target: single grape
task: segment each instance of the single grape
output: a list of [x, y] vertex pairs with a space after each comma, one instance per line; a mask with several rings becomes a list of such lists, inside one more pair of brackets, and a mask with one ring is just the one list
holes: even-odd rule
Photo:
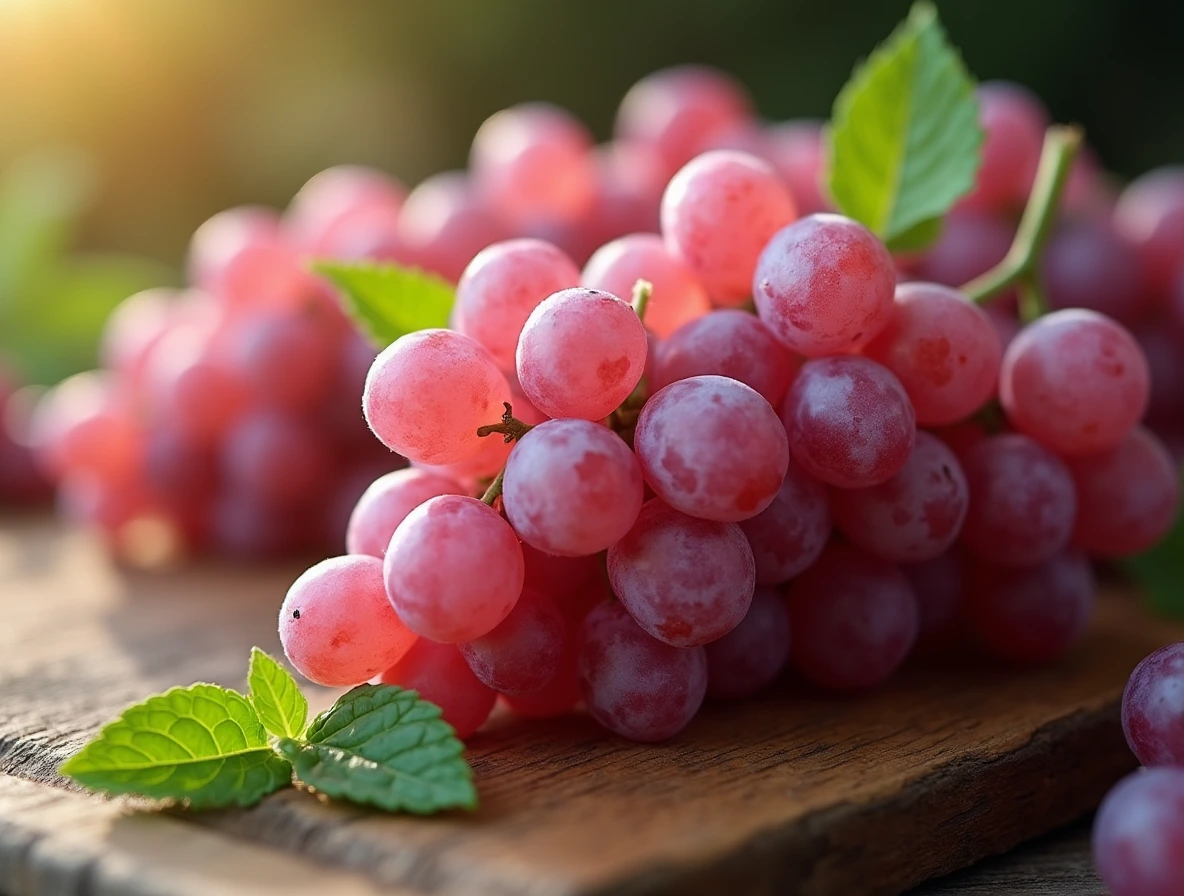
[[781, 418], [788, 433], [791, 455], [811, 476], [841, 488], [863, 488], [885, 482], [902, 470], [913, 449], [916, 434], [915, 413], [900, 381], [885, 367], [859, 356], [837, 356], [810, 360], [803, 365], [782, 406]]
[[449, 464], [470, 458], [482, 451], [482, 439], [475, 434], [479, 427], [499, 421], [511, 396], [508, 383], [487, 350], [471, 338], [449, 330], [427, 329], [402, 336], [378, 355], [368, 375], [362, 405], [369, 425], [384, 444], [413, 461], [431, 464]]
[[980, 563], [971, 568], [965, 600], [966, 615], [973, 633], [992, 654], [1013, 663], [1034, 664], [1055, 661], [1078, 641], [1085, 631], [1093, 605], [1095, 585], [1090, 565], [1084, 555], [1074, 552], [1063, 552], [1037, 565], [1019, 568]]
[[470, 165], [476, 187], [487, 202], [509, 221], [520, 226], [538, 220], [570, 220], [584, 213], [592, 203], [595, 181], [591, 136], [583, 124], [564, 110], [546, 103], [531, 103], [508, 108], [494, 114], [481, 125], [474, 138], [470, 155]]
[[663, 195], [661, 213], [662, 230], [668, 249], [694, 272], [717, 304], [725, 306], [741, 305], [751, 296], [758, 257], [772, 236], [797, 217], [792, 198], [771, 165], [747, 153], [719, 150], [701, 154], [676, 173]]
[[509, 615], [520, 595], [524, 579], [524, 561], [518, 541], [509, 525], [495, 510], [476, 499], [464, 496], [445, 495], [434, 497], [412, 510], [397, 527], [385, 554], [384, 571], [387, 593], [397, 613], [415, 633], [446, 644], [470, 641], [487, 634]]
[[641, 469], [634, 454], [615, 432], [599, 424], [582, 419], [551, 420], [530, 430], [518, 443], [506, 466], [502, 491], [505, 513], [520, 538], [540, 550], [560, 556], [592, 555], [610, 547], [631, 529], [642, 506], [644, 487]]
[[330, 448], [323, 435], [309, 421], [276, 412], [262, 412], [244, 418], [227, 435], [221, 450], [221, 462], [229, 488], [274, 504], [293, 506], [313, 496], [324, 494], [333, 471], [333, 460]]
[[949, 647], [951, 641], [956, 639], [960, 629], [962, 598], [965, 584], [964, 565], [960, 552], [956, 546], [933, 559], [921, 563], [904, 565], [900, 568], [912, 586], [918, 603], [918, 648]]
[[619, 296], [631, 296], [636, 281], [643, 279], [651, 283], [653, 290], [646, 311], [644, 322], [647, 329], [664, 339], [685, 324], [707, 314], [712, 307], [706, 289], [687, 265], [668, 250], [661, 237], [652, 233], [632, 233], [609, 242], [594, 253], [585, 266], [580, 281], [583, 286], [604, 291]]
[[830, 506], [836, 527], [856, 545], [881, 559], [899, 563], [916, 563], [934, 559], [948, 549], [958, 537], [967, 513], [969, 494], [967, 480], [953, 451], [935, 436], [921, 430], [917, 434], [914, 448], [902, 470], [886, 482], [863, 489], [836, 489], [832, 492]]
[[1011, 424], [1059, 454], [1070, 455], [1094, 453], [1115, 447], [1141, 419], [1149, 401], [1150, 375], [1147, 361], [1133, 336], [1119, 324], [1093, 311], [1073, 309], [1049, 314], [1028, 325], [1004, 353], [999, 388], [1000, 400]]
[[1092, 836], [1092, 850], [1095, 865], [1111, 896], [1179, 896], [1184, 875], [1184, 768], [1156, 768], [1136, 771], [1120, 781], [1105, 797], [1095, 818]]
[[567, 628], [563, 617], [553, 601], [541, 592], [523, 591], [512, 612], [494, 629], [482, 637], [459, 645], [460, 652], [476, 677], [486, 685], [502, 693], [519, 695], [538, 692], [553, 680], [559, 672], [567, 645]]
[[274, 211], [260, 206], [240, 206], [219, 212], [197, 228], [190, 241], [187, 262], [188, 281], [199, 288], [215, 294], [224, 294], [227, 282], [235, 276], [234, 267], [250, 260], [249, 255], [255, 250], [283, 252], [285, 246], [279, 219]]
[[350, 556], [331, 558], [320, 562], [301, 575], [288, 590], [279, 614], [279, 634], [286, 655], [300, 673], [316, 683], [331, 686], [351, 686], [364, 682], [399, 661], [417, 639], [392, 609], [383, 588], [382, 562], [373, 557]]
[[1184, 420], [1184, 315], [1178, 333], [1166, 324], [1171, 322], [1153, 318], [1134, 333], [1147, 360], [1149, 366], [1151, 386], [1148, 407], [1145, 417], [1146, 422], [1154, 427], [1164, 426], [1171, 427]]
[[230, 364], [237, 375], [250, 389], [256, 402], [271, 407], [296, 412], [308, 411], [329, 397], [339, 359], [339, 343], [327, 332], [324, 317], [314, 305], [297, 311], [275, 311], [255, 315], [238, 326], [231, 337]]
[[1122, 723], [1128, 745], [1141, 763], [1147, 766], [1171, 765], [1184, 767], [1184, 641], [1163, 647], [1143, 659], [1134, 669], [1125, 688], [1122, 703]]
[[577, 669], [577, 656], [575, 646], [572, 642], [574, 635], [569, 635], [557, 672], [550, 682], [539, 690], [524, 694], [507, 694], [502, 696], [502, 700], [511, 711], [522, 718], [533, 719], [553, 718], [571, 711], [581, 700], [580, 682]]
[[599, 420], [607, 416], [627, 398], [643, 375], [648, 347], [644, 326], [630, 305], [608, 293], [581, 287], [559, 291], [537, 306], [524, 325], [517, 349], [517, 377], [524, 393], [538, 409], [549, 416]]
[[961, 458], [971, 498], [961, 538], [972, 551], [984, 559], [1007, 566], [1030, 566], [1049, 560], [1066, 546], [1072, 533], [1077, 510], [1076, 492], [1070, 471], [1062, 461], [1033, 440], [1021, 434], [1004, 434], [985, 438]]
[[137, 293], [122, 301], [109, 315], [103, 327], [99, 349], [100, 366], [113, 371], [134, 381], [139, 379], [152, 346], [161, 339], [172, 324], [177, 291], [166, 288], [154, 288]]
[[792, 120], [770, 126], [766, 130], [765, 138], [769, 160], [787, 185], [800, 215], [810, 215], [831, 210], [832, 206], [824, 185], [826, 162], [826, 148], [823, 140], [821, 123], [813, 120]]
[[985, 132], [981, 162], [973, 191], [961, 201], [960, 206], [993, 211], [1007, 211], [1023, 207], [1030, 193], [1038, 167], [1048, 120], [1046, 111], [1038, 98], [1020, 85], [1006, 82], [987, 82], [978, 87], [980, 122]]
[[482, 249], [511, 235], [495, 211], [478, 195], [463, 172], [444, 172], [429, 177], [412, 190], [402, 208], [397, 224], [397, 244], [387, 249], [455, 283], [472, 258]]
[[653, 146], [660, 154], [670, 174], [704, 150], [714, 136], [735, 125], [753, 119], [752, 102], [742, 84], [726, 73], [704, 66], [686, 65], [652, 72], [632, 87], [622, 100], [615, 123], [615, 135], [624, 143], [634, 142]]
[[491, 713], [497, 697], [497, 693], [484, 684], [473, 674], [457, 646], [450, 644], [440, 644], [420, 637], [402, 659], [382, 673], [381, 682], [417, 691], [422, 698], [440, 707], [443, 720], [453, 727], [459, 738], [466, 739], [475, 733], [484, 723]]
[[891, 315], [886, 326], [864, 350], [865, 355], [888, 368], [900, 380], [915, 410], [918, 423], [924, 425], [945, 425], [957, 422], [971, 415], [994, 395], [1002, 354], [999, 338], [986, 313], [957, 290], [929, 283], [905, 283], [897, 287]]
[[842, 543], [832, 542], [814, 564], [793, 581], [788, 592], [791, 640], [790, 659], [795, 668], [812, 683], [829, 690], [853, 690], [871, 688], [887, 679], [901, 665], [916, 640], [918, 628], [918, 605], [910, 585], [899, 569]]
[[827, 489], [791, 459], [783, 483], [772, 503], [761, 513], [740, 523], [754, 555], [757, 584], [768, 585], [784, 582], [799, 574], [816, 560], [826, 545], [832, 528]]
[[416, 468], [408, 468], [385, 474], [370, 484], [357, 502], [350, 517], [346, 534], [346, 548], [348, 553], [384, 557], [394, 531], [410, 512], [431, 498], [447, 494], [464, 495], [462, 487], [451, 479]]
[[584, 621], [579, 633], [578, 670], [583, 697], [592, 716], [612, 732], [635, 741], [655, 742], [671, 738], [687, 725], [702, 705], [708, 682], [708, 665], [704, 648], [678, 649], [653, 638], [641, 629], [620, 603], [605, 602], [592, 609]]
[[[980, 211], [956, 209], [944, 219], [940, 236], [916, 263], [913, 269], [919, 279], [952, 287], [959, 288], [1002, 262], [1013, 242], [1015, 227], [1003, 217]], [[992, 301], [993, 306], [1004, 300], [999, 296]]]
[[1123, 191], [1116, 205], [1114, 223], [1119, 232], [1134, 245], [1142, 260], [1149, 287], [1154, 294], [1165, 295], [1182, 269], [1181, 258], [1184, 251], [1184, 166], [1157, 168], [1138, 177]]
[[705, 646], [708, 664], [708, 695], [719, 698], [736, 698], [754, 694], [775, 680], [788, 661], [790, 649], [790, 619], [786, 603], [781, 594], [772, 588], [758, 587], [754, 593], [750, 607], [743, 620], [729, 633]]
[[321, 171], [304, 184], [292, 199], [284, 216], [284, 226], [291, 239], [304, 251], [315, 256], [336, 256], [341, 243], [343, 226], [360, 214], [380, 216], [393, 221], [397, 216], [406, 197], [406, 187], [380, 170], [357, 165], [340, 165]]
[[647, 401], [637, 422], [633, 443], [647, 482], [659, 497], [677, 510], [704, 519], [734, 522], [755, 516], [770, 505], [781, 486], [789, 460], [787, 437], [774, 409], [756, 391], [735, 380], [719, 376], [697, 376], [667, 385]]
[[1138, 322], [1146, 312], [1152, 295], [1143, 282], [1140, 260], [1133, 246], [1116, 233], [1110, 222], [1081, 219], [1061, 226], [1050, 238], [1041, 262], [1041, 274], [1049, 305], [1055, 309], [1078, 307], [1092, 310], [1126, 324]]
[[466, 268], [458, 284], [454, 312], [459, 315], [460, 330], [486, 347], [501, 370], [509, 375], [515, 370], [515, 352], [523, 326], [533, 310], [547, 297], [563, 289], [577, 286], [581, 274], [571, 259], [562, 250], [539, 239], [517, 239], [491, 245], [478, 253]]
[[38, 462], [51, 478], [57, 478], [69, 472], [87, 472], [105, 479], [119, 479], [135, 475], [142, 465], [144, 453], [144, 437], [118, 376], [104, 371], [90, 371], [70, 376], [41, 395], [30, 414], [28, 439], [36, 454]]
[[774, 407], [780, 405], [801, 361], [781, 344], [758, 318], [749, 313], [733, 309], [722, 309], [710, 313], [682, 326], [660, 345], [652, 388], [657, 390], [677, 381], [700, 375], [718, 375], [737, 380], [756, 390]]
[[654, 499], [645, 504], [632, 530], [609, 550], [607, 564], [613, 591], [641, 627], [653, 637], [678, 648], [692, 647], [716, 640], [734, 628], [747, 612], [755, 586], [755, 568], [751, 549], [739, 527], [731, 523], [709, 521], [687, 516]]

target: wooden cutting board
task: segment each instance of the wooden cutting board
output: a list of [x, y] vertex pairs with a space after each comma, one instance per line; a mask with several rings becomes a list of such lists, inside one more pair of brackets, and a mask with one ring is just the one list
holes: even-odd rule
[[[709, 706], [684, 734], [665, 745], [639, 746], [611, 737], [581, 716], [540, 723], [498, 717], [469, 743], [482, 803], [479, 812], [422, 819], [383, 816], [288, 790], [244, 811], [146, 813], [131, 804], [72, 793], [54, 769], [123, 706], [170, 685], [205, 680], [242, 688], [251, 645], [277, 654], [276, 609], [296, 571], [204, 566], [169, 575], [118, 572], [90, 539], [57, 531], [49, 522], [0, 522], [0, 773], [0, 880], [0, 892], [16, 894], [262, 893], [555, 894], [893, 894], [1069, 822], [1094, 807], [1110, 784], [1134, 765], [1118, 727], [1118, 701], [1129, 670], [1151, 649], [1184, 636], [1184, 627], [1147, 617], [1129, 595], [1106, 594], [1085, 643], [1056, 667], [1024, 672], [959, 664], [905, 670], [889, 687], [865, 696], [837, 700], [790, 686], [748, 703]], [[320, 690], [313, 700], [327, 706], [334, 694]]]

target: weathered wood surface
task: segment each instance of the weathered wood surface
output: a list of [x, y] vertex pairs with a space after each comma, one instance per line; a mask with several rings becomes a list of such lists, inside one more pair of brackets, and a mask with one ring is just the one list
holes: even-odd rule
[[[1022, 673], [966, 667], [908, 670], [889, 688], [865, 697], [837, 700], [789, 688], [743, 705], [711, 707], [676, 741], [656, 747], [625, 744], [579, 716], [540, 724], [499, 718], [469, 744], [483, 804], [479, 813], [420, 819], [390, 817], [318, 801], [297, 791], [277, 794], [251, 810], [172, 815], [160, 822], [181, 831], [203, 824], [202, 845], [232, 839], [237, 850], [251, 841], [345, 870], [401, 892], [465, 894], [672, 893], [898, 893], [923, 880], [961, 868], [1082, 816], [1132, 763], [1117, 722], [1117, 703], [1128, 672], [1146, 652], [1184, 632], [1143, 616], [1129, 599], [1113, 596], [1103, 601], [1087, 642], [1058, 667]], [[168, 685], [206, 679], [241, 687], [251, 644], [276, 652], [275, 611], [294, 570], [265, 573], [216, 567], [174, 576], [117, 573], [90, 542], [49, 528], [0, 525], [0, 597], [6, 622], [0, 628], [0, 773], [62, 788], [54, 767], [122, 706]], [[29, 871], [30, 855], [11, 845], [24, 828], [0, 828], [5, 886]], [[120, 814], [119, 804], [63, 793], [71, 805]], [[90, 893], [89, 885], [31, 892]], [[207, 893], [230, 892], [212, 880]], [[110, 892], [173, 892], [151, 888]], [[143, 873], [168, 874], [159, 864]]]

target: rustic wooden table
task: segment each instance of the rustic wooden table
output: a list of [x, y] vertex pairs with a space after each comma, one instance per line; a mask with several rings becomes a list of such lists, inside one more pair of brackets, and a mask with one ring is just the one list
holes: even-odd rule
[[[99, 896], [350, 893], [570, 895], [585, 894], [898, 893], [1084, 817], [1113, 781], [1134, 766], [1117, 724], [1117, 703], [1129, 669], [1154, 646], [1184, 637], [1184, 630], [1145, 617], [1128, 595], [1102, 599], [1092, 632], [1079, 650], [1056, 667], [1019, 673], [969, 664], [906, 670], [889, 688], [844, 701], [789, 688], [746, 703], [709, 707], [684, 735], [657, 748], [612, 739], [580, 716], [534, 724], [501, 717], [469, 743], [482, 803], [479, 813], [420, 819], [384, 816], [287, 790], [248, 810], [164, 813], [79, 793], [56, 775], [56, 766], [123, 706], [170, 685], [205, 679], [241, 688], [251, 644], [276, 653], [275, 612], [294, 569], [263, 571], [205, 565], [173, 576], [114, 571], [95, 543], [49, 525], [0, 521], [0, 892], [15, 896]], [[1080, 828], [924, 886], [916, 894], [989, 893], [1102, 893], [1089, 871]], [[313, 700], [327, 706], [334, 694], [321, 690]]]

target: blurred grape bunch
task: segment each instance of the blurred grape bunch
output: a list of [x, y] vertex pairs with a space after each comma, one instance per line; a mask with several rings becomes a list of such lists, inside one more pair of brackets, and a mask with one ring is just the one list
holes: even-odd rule
[[101, 176], [92, 157], [72, 147], [45, 148], [18, 159], [0, 172], [0, 354], [24, 381], [49, 385], [68, 375], [95, 366], [97, 340], [105, 318], [122, 299], [146, 287], [177, 282], [177, 273], [163, 264], [141, 256], [117, 252], [70, 252], [78, 222], [98, 197]]

